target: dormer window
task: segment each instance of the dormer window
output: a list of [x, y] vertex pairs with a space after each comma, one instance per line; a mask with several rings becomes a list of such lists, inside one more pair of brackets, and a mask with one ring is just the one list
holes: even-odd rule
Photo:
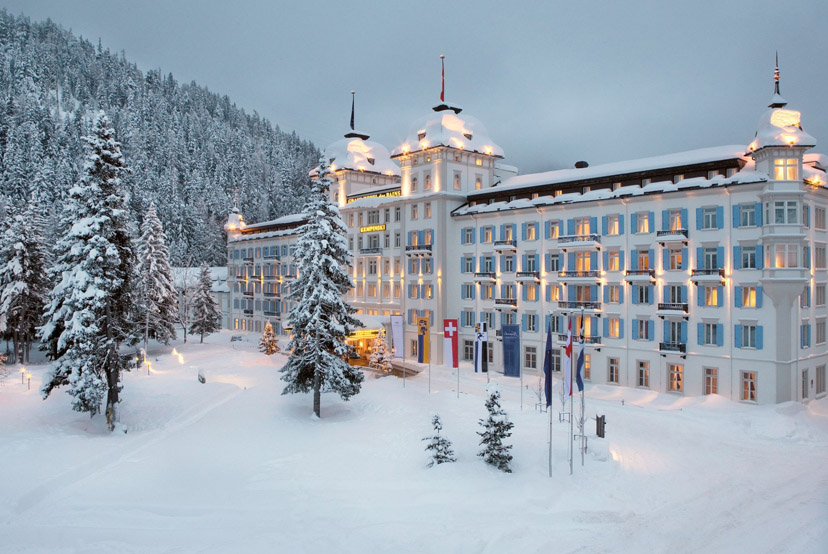
[[367, 158], [368, 163], [372, 165], [376, 164], [375, 163], [375, 158]]
[[463, 133], [463, 135], [466, 139], [471, 140], [472, 140], [472, 133]]
[[418, 140], [422, 141], [426, 136], [426, 131], [419, 131], [417, 137], [418, 135]]
[[782, 181], [794, 181], [798, 179], [798, 163], [796, 158], [783, 158], [774, 160], [774, 179]]

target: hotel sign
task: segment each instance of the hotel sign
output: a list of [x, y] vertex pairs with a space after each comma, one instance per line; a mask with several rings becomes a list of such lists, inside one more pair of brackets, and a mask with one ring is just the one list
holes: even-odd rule
[[384, 224], [379, 224], [375, 225], [364, 226], [360, 227], [360, 233], [376, 232], [385, 231], [387, 226]]
[[382, 193], [366, 195], [362, 195], [357, 197], [348, 198], [346, 203], [351, 203], [358, 200], [369, 198], [399, 197], [402, 196], [401, 190], [391, 191]]

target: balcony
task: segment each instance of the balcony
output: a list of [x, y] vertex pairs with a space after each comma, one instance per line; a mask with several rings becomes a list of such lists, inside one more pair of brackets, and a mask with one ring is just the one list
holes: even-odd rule
[[489, 282], [491, 283], [496, 282], [496, 273], [492, 272], [475, 272], [474, 275], [474, 280], [477, 282]]
[[600, 235], [596, 234], [580, 234], [578, 235], [571, 235], [559, 236], [557, 240], [558, 247], [562, 249], [565, 252], [572, 250], [584, 250], [596, 248], [600, 248]]
[[[602, 339], [600, 335], [585, 335], [583, 338], [583, 344], [599, 345], [602, 343]], [[573, 333], [572, 338], [573, 344], [579, 344], [581, 341], [581, 337], [577, 333]], [[566, 342], [567, 338], [567, 334], [558, 334], [558, 341], [564, 343]]]
[[282, 276], [282, 280], [285, 281], [290, 281], [296, 279], [297, 275], [295, 274], [286, 274]]
[[538, 271], [522, 271], [516, 273], [515, 277], [516, 281], [521, 282], [529, 282], [540, 283], [540, 278]]
[[630, 269], [625, 272], [625, 280], [629, 282], [645, 282], [649, 283], [655, 281], [655, 274], [653, 269]]
[[262, 315], [269, 317], [280, 317], [280, 312], [272, 311], [268, 310], [264, 310]]
[[678, 229], [676, 230], [663, 230], [657, 232], [657, 241], [663, 245], [667, 244], [680, 243], [687, 245], [689, 234], [687, 229]]
[[695, 284], [702, 283], [718, 283], [724, 285], [725, 269], [711, 268], [692, 269], [691, 279]]
[[592, 312], [599, 311], [603, 308], [601, 302], [587, 301], [560, 301], [558, 304], [559, 309], [566, 310], [574, 310], [572, 311], [583, 310], [586, 312]]
[[276, 292], [263, 292], [263, 296], [267, 298], [275, 298], [280, 296], [280, 294]]
[[424, 244], [422, 245], [408, 245], [405, 247], [406, 255], [411, 256], [432, 256], [432, 244]]
[[594, 270], [574, 270], [570, 271], [559, 271], [558, 276], [559, 280], [567, 281], [582, 280], [594, 280], [600, 278], [600, 271]]
[[277, 254], [267, 254], [269, 255], [264, 255], [263, 258], [265, 260], [271, 261], [280, 259], [280, 256]]
[[515, 240], [500, 240], [494, 242], [494, 250], [499, 252], [510, 251], [516, 251], [517, 247]]
[[659, 345], [659, 352], [666, 354], [675, 354], [686, 355], [686, 343], [665, 342], [661, 342]]
[[251, 298], [254, 296], [254, 292], [252, 291], [243, 291], [242, 294], [245, 297]]
[[686, 315], [689, 311], [689, 305], [686, 303], [658, 303], [658, 315], [664, 316], [669, 315]]
[[244, 309], [243, 312], [244, 315], [251, 316], [253, 315], [253, 310], [251, 309]]
[[373, 247], [369, 248], [360, 248], [358, 252], [362, 255], [381, 255], [382, 251], [382, 248], [378, 247]]
[[499, 311], [517, 311], [517, 299], [509, 298], [499, 298], [495, 300], [495, 309]]

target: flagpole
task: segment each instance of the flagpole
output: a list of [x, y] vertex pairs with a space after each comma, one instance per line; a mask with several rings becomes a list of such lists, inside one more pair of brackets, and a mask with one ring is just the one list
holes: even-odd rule
[[[570, 475], [573, 475], [573, 458], [574, 450], [573, 452], [574, 430], [574, 414], [572, 394], [573, 363], [574, 352], [572, 352], [570, 347], [569, 380], [569, 390], [566, 392], [569, 394], [570, 404], [570, 429], [569, 452], [569, 457]], [[571, 346], [571, 313], [569, 316], [569, 327], [568, 346]]]
[[[584, 465], [584, 447], [585, 443], [584, 428], [585, 421], [584, 420], [584, 413], [585, 409], [584, 404], [585, 384], [581, 388], [581, 411], [579, 423], [581, 446], [581, 456], [582, 468]], [[581, 323], [581, 352], [579, 355], [579, 361], [584, 349], [585, 344], [584, 325], [584, 309], [582, 306]], [[581, 375], [581, 380], [583, 383], [584, 375]], [[580, 366], [579, 368], [579, 375], [580, 373]]]
[[[552, 442], [553, 436], [552, 422], [553, 404], [553, 391], [552, 380], [551, 351], [550, 353], [548, 377], [549, 383], [545, 384], [544, 391], [549, 390], [549, 396], [546, 400], [549, 420], [549, 429], [548, 431], [549, 437], [548, 444], [549, 442], [548, 463], [549, 477], [552, 478], [552, 466], [553, 446]], [[547, 342], [544, 354], [546, 367], [547, 348], [551, 347], [551, 325], [553, 313], [550, 309], [550, 319], [547, 332]]]

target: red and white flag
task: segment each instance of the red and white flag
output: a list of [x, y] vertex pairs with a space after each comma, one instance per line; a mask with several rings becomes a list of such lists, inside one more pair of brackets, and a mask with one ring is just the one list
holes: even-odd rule
[[562, 368], [564, 380], [563, 384], [565, 396], [572, 396], [573, 355], [572, 328], [571, 317], [569, 320], [567, 335], [563, 356], [563, 366]]
[[444, 365], [454, 368], [458, 368], [458, 319], [444, 319]]

